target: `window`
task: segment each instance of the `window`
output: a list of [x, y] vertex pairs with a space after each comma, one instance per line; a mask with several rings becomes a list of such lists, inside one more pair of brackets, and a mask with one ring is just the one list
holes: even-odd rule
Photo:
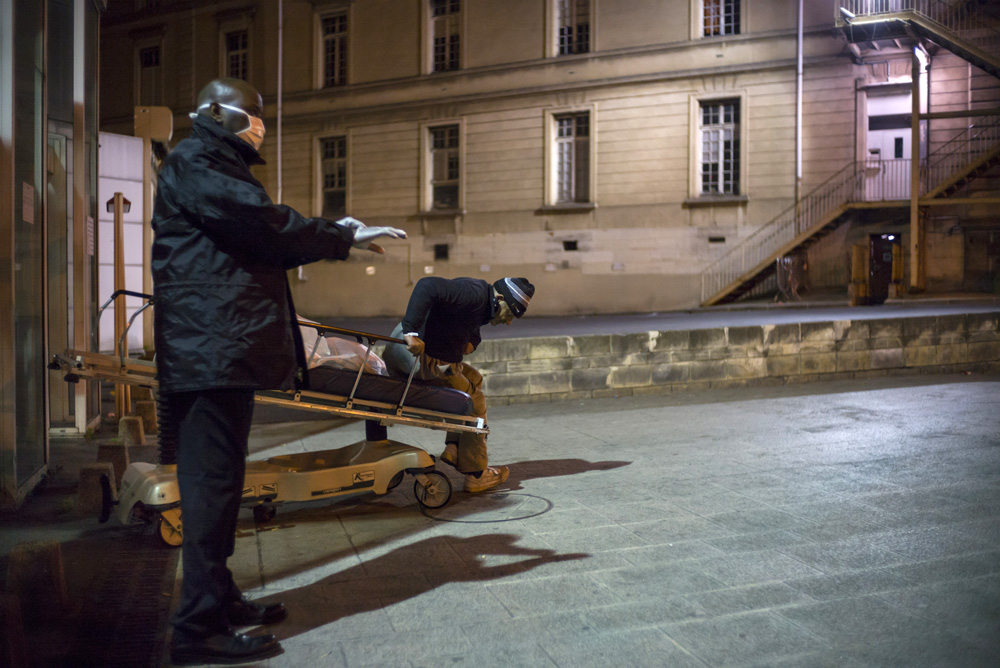
[[431, 72], [439, 72], [457, 70], [461, 67], [460, 56], [461, 24], [461, 0], [430, 0], [432, 48]]
[[225, 51], [225, 76], [238, 79], [247, 80], [248, 76], [248, 33], [246, 29], [226, 32], [224, 37]]
[[320, 18], [322, 43], [321, 47], [322, 69], [321, 87], [330, 87], [346, 85], [347, 81], [347, 14], [342, 12], [337, 14], [325, 15]]
[[162, 71], [160, 63], [161, 54], [159, 45], [150, 45], [148, 46], [140, 46], [137, 53], [138, 67], [136, 95], [136, 101], [138, 106], [157, 106], [162, 104]]
[[740, 100], [712, 100], [700, 102], [700, 195], [740, 195]]
[[740, 34], [740, 6], [741, 0], [702, 0], [702, 37]]
[[459, 125], [454, 125], [429, 127], [431, 151], [431, 210], [454, 210], [459, 208], [460, 204], [459, 194], [460, 178]]
[[322, 217], [336, 220], [346, 216], [347, 169], [347, 141], [345, 136], [320, 138], [320, 149], [322, 189]]
[[590, 0], [556, 0], [556, 20], [558, 28], [558, 55], [585, 53], [590, 52]]
[[555, 128], [555, 172], [556, 204], [591, 202], [590, 189], [590, 112], [581, 112], [554, 116]]

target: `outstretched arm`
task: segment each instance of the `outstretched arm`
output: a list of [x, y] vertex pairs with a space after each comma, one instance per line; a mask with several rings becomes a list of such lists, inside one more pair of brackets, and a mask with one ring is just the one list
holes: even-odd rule
[[195, 160], [174, 171], [179, 183], [176, 191], [183, 193], [174, 202], [187, 218], [222, 245], [229, 246], [271, 262], [290, 268], [322, 259], [346, 259], [352, 247], [370, 248], [372, 240], [384, 236], [405, 238], [405, 231], [385, 227], [367, 228], [359, 221], [344, 225], [324, 218], [307, 218], [288, 206], [272, 202], [261, 184], [253, 179], [248, 180], [235, 170], [219, 169]]

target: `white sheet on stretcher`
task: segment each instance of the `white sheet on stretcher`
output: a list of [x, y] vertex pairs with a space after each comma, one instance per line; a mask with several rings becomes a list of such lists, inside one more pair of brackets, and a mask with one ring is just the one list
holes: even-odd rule
[[[324, 337], [319, 335], [316, 329], [304, 326], [300, 326], [307, 358], [309, 362], [309, 368], [324, 366], [358, 371], [364, 363], [365, 372], [380, 375], [389, 375], [385, 363], [373, 350], [366, 356], [367, 346], [360, 343], [336, 336]], [[301, 322], [315, 322], [299, 317]]]

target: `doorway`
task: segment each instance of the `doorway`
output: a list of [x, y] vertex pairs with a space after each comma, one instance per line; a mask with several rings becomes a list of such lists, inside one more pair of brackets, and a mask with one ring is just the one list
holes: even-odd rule
[[912, 154], [911, 95], [907, 94], [868, 96], [867, 154], [865, 168], [865, 201], [887, 201], [908, 199], [910, 195], [910, 167]]
[[1000, 288], [1000, 230], [967, 230], [965, 234], [964, 265], [964, 289], [973, 292], [997, 292]]
[[900, 236], [893, 234], [872, 234], [869, 238], [869, 271], [868, 284], [869, 292], [868, 303], [872, 305], [881, 304], [885, 302], [889, 295], [889, 288], [893, 280], [893, 265], [895, 256], [900, 255], [896, 247], [902, 246]]

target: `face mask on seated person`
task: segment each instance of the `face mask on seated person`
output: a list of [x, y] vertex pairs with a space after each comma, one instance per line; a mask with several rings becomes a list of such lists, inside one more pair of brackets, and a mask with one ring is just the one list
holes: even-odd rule
[[218, 104], [220, 107], [243, 114], [248, 119], [248, 127], [236, 133], [242, 139], [254, 147], [258, 152], [266, 132], [263, 120], [250, 114], [241, 108], [231, 105], [215, 102], [217, 103], [205, 103], [198, 107], [196, 111], [189, 114], [192, 118], [198, 116], [197, 112], [203, 109], [211, 107], [212, 104]]

